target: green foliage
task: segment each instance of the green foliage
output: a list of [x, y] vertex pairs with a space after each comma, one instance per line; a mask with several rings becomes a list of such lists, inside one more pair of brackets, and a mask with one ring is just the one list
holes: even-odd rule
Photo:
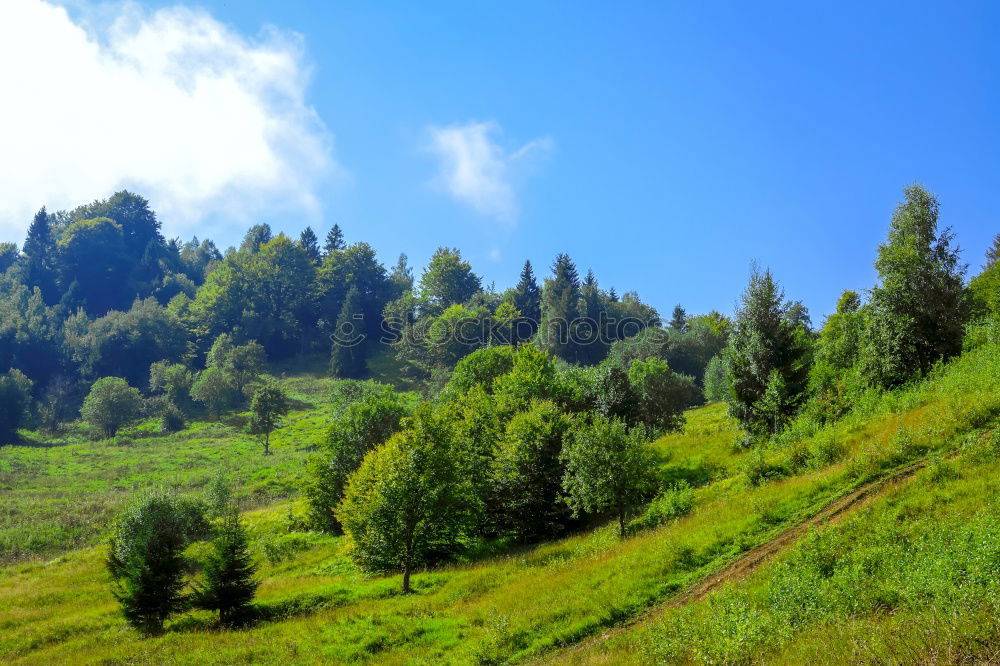
[[513, 346], [501, 345], [477, 350], [466, 356], [456, 364], [444, 392], [444, 396], [457, 397], [463, 395], [474, 386], [479, 385], [488, 393], [493, 393], [493, 384], [496, 379], [512, 370], [517, 352]]
[[235, 627], [244, 624], [251, 618], [253, 610], [252, 603], [260, 582], [254, 579], [257, 569], [250, 552], [248, 537], [237, 510], [231, 509], [223, 518], [212, 545], [212, 549], [203, 565], [204, 583], [195, 594], [195, 603], [199, 608], [218, 611], [220, 624], [226, 627]]
[[120, 377], [103, 377], [93, 384], [83, 404], [81, 415], [86, 422], [100, 430], [104, 437], [109, 438], [115, 436], [120, 428], [134, 421], [139, 415], [142, 402], [141, 394]]
[[27, 410], [30, 403], [33, 383], [30, 379], [17, 369], [11, 369], [10, 371], [0, 376], [0, 438], [6, 443], [17, 438], [17, 430], [27, 414]]
[[637, 412], [638, 420], [653, 430], [663, 432], [680, 430], [684, 423], [684, 410], [696, 401], [701, 392], [692, 378], [674, 373], [665, 361], [655, 358], [634, 361], [628, 372], [628, 379], [637, 399]]
[[959, 250], [951, 247], [952, 235], [948, 229], [938, 233], [938, 201], [920, 186], [915, 185], [904, 189], [905, 201], [899, 204], [892, 218], [887, 241], [880, 246], [875, 266], [879, 273], [880, 283], [871, 291], [861, 359], [862, 374], [873, 386], [891, 388], [928, 373], [939, 360], [945, 360], [961, 352], [962, 334], [967, 312], [963, 281], [964, 267], [959, 264]]
[[452, 426], [445, 416], [434, 413], [429, 404], [420, 406], [401, 432], [395, 435], [384, 445], [368, 454], [360, 467], [351, 478], [336, 516], [355, 545], [351, 555], [360, 566], [373, 571], [403, 571], [403, 593], [411, 592], [410, 576], [415, 567], [428, 564], [459, 549], [463, 538], [475, 523], [478, 510], [474, 489], [457, 457]]
[[616, 365], [606, 363], [601, 366], [597, 372], [596, 379], [596, 411], [608, 419], [619, 419], [627, 425], [632, 427], [638, 421], [639, 411], [639, 398], [626, 373]]
[[330, 361], [330, 370], [332, 375], [347, 378], [357, 378], [362, 376], [366, 370], [364, 355], [364, 349], [361, 344], [361, 328], [356, 325], [363, 316], [361, 312], [360, 295], [356, 287], [352, 286], [345, 298], [340, 312], [336, 321], [336, 329], [337, 333], [332, 343]]
[[563, 480], [563, 487], [567, 495], [566, 501], [576, 515], [583, 513], [595, 514], [607, 510], [613, 511], [618, 518], [621, 539], [625, 537], [626, 518], [629, 512], [648, 497], [655, 483], [653, 458], [650, 448], [642, 441], [640, 432], [635, 430], [629, 432], [622, 421], [595, 415], [591, 424], [579, 423], [572, 431], [563, 449], [562, 457], [566, 470]]
[[435, 252], [421, 277], [419, 288], [421, 298], [426, 304], [431, 314], [439, 314], [450, 306], [465, 303], [481, 288], [481, 279], [473, 273], [470, 263], [462, 259], [459, 250], [442, 247]]
[[214, 418], [218, 419], [222, 413], [234, 405], [235, 401], [235, 390], [223, 370], [216, 366], [210, 366], [199, 374], [192, 387], [190, 393], [192, 399], [203, 404]]
[[155, 634], [162, 631], [164, 621], [173, 614], [186, 608], [187, 601], [183, 593], [186, 564], [182, 552], [204, 524], [175, 498], [155, 490], [133, 501], [116, 523], [109, 544], [107, 566], [114, 583], [113, 594], [122, 606], [122, 611], [129, 624], [147, 634]]
[[1000, 321], [1000, 264], [995, 260], [969, 283], [969, 291], [972, 315], [978, 318], [984, 318], [989, 317], [996, 321]]
[[520, 322], [515, 329], [515, 342], [525, 342], [531, 340], [537, 331], [541, 317], [541, 293], [530, 261], [526, 260], [519, 277], [519, 281], [514, 290], [512, 297], [512, 303], [520, 314]]
[[787, 319], [783, 293], [769, 271], [760, 272], [755, 266], [746, 291], [742, 296], [727, 354], [727, 363], [731, 380], [727, 400], [730, 412], [752, 436], [775, 434], [794, 414], [804, 398], [808, 368], [808, 346], [802, 335], [802, 329]]
[[579, 274], [575, 264], [567, 254], [558, 254], [552, 266], [553, 278], [546, 279], [542, 295], [542, 318], [540, 328], [540, 343], [545, 349], [558, 358], [572, 362], [579, 360], [579, 347], [571, 338], [572, 324], [580, 315], [580, 301], [581, 297]]
[[693, 509], [695, 502], [695, 493], [690, 484], [682, 480], [662, 491], [650, 502], [644, 514], [635, 521], [638, 526], [644, 528], [653, 528], [663, 525], [687, 515]]
[[540, 402], [532, 405], [529, 410], [514, 415], [508, 423], [503, 436], [497, 444], [492, 472], [502, 529], [521, 541], [532, 541], [556, 535], [567, 525], [569, 516], [565, 506], [560, 501], [562, 479], [565, 469], [561, 456], [564, 439], [570, 427], [570, 421], [553, 402]]
[[161, 432], [166, 433], [171, 433], [178, 432], [184, 429], [185, 425], [185, 419], [183, 414], [179, 408], [173, 403], [168, 403], [161, 416], [160, 425]]
[[706, 367], [703, 383], [703, 391], [705, 399], [710, 402], [716, 402], [724, 400], [730, 391], [729, 384], [730, 380], [725, 355], [718, 354], [711, 359]]
[[185, 365], [166, 361], [157, 361], [150, 366], [149, 373], [149, 392], [154, 395], [163, 395], [174, 405], [178, 407], [187, 405], [190, 401], [190, 393], [195, 380], [194, 375]]
[[358, 399], [347, 404], [335, 418], [329, 429], [323, 451], [310, 463], [310, 482], [306, 488], [311, 523], [314, 527], [332, 533], [339, 533], [341, 528], [334, 511], [342, 498], [348, 478], [360, 465], [365, 456], [371, 451], [388, 440], [400, 427], [402, 419], [407, 415], [407, 410], [397, 394], [387, 386], [379, 386], [366, 392]]
[[260, 385], [254, 392], [250, 405], [250, 419], [248, 423], [248, 429], [250, 433], [259, 437], [264, 446], [264, 455], [270, 455], [270, 438], [273, 431], [280, 425], [283, 418], [288, 413], [290, 406], [286, 395], [279, 385], [273, 382], [267, 382]]

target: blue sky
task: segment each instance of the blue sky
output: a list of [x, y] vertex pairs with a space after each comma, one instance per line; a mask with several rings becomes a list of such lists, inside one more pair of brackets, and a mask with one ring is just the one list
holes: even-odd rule
[[[939, 196], [943, 223], [952, 225], [974, 272], [1000, 223], [1000, 39], [1000, 4], [985, 2], [572, 3], [218, 2], [194, 4], [250, 45], [272, 39], [275, 28], [295, 55], [298, 75], [309, 74], [295, 108], [311, 110], [329, 163], [314, 155], [290, 161], [282, 178], [306, 182], [280, 205], [262, 197], [259, 210], [233, 212], [225, 199], [205, 199], [199, 211], [165, 201], [167, 232], [209, 231], [222, 244], [235, 243], [247, 223], [259, 220], [295, 234], [308, 222], [320, 233], [337, 221], [349, 240], [368, 240], [388, 265], [403, 251], [419, 269], [438, 245], [458, 246], [481, 274], [501, 288], [512, 285], [525, 258], [544, 276], [556, 252], [569, 252], [583, 272], [592, 267], [602, 286], [635, 291], [665, 314], [679, 301], [691, 312], [732, 309], [753, 260], [772, 268], [791, 298], [805, 300], [818, 324], [844, 289], [872, 285], [874, 252], [904, 185], [920, 181]], [[469, 158], [470, 179], [449, 172], [458, 154]], [[155, 2], [131, 9], [151, 23], [154, 11], [174, 4]], [[70, 3], [73, 21], [96, 15], [91, 4]], [[294, 163], [317, 163], [298, 176]]]

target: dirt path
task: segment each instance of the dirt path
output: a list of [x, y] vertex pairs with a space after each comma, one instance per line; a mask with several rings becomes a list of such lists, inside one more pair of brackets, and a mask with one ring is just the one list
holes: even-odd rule
[[721, 570], [711, 575], [661, 604], [621, 625], [585, 640], [576, 645], [547, 655], [539, 661], [546, 663], [555, 663], [580, 652], [590, 645], [603, 642], [614, 636], [639, 624], [646, 623], [661, 613], [664, 609], [677, 607], [700, 600], [726, 583], [744, 580], [759, 567], [791, 547], [812, 528], [836, 523], [848, 514], [873, 500], [887, 487], [902, 485], [927, 464], [925, 459], [896, 470], [885, 476], [865, 483], [849, 493], [829, 503], [808, 519], [787, 528], [773, 539], [746, 552]]

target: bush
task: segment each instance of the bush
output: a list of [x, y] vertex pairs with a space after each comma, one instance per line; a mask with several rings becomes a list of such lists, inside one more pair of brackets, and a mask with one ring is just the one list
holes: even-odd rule
[[27, 412], [27, 408], [31, 400], [32, 381], [17, 369], [13, 369], [0, 377], [0, 438], [10, 440], [16, 437], [18, 428], [21, 424]]
[[663, 491], [651, 501], [646, 511], [636, 522], [638, 526], [646, 528], [656, 527], [687, 515], [692, 510], [695, 501], [694, 490], [687, 482], [681, 481]]
[[141, 394], [136, 388], [130, 387], [124, 379], [116, 377], [104, 377], [95, 382], [85, 400], [80, 414], [87, 422], [101, 431], [105, 438], [113, 437], [119, 429], [135, 420], [139, 414], [142, 403]]
[[773, 464], [768, 460], [763, 450], [759, 448], [755, 448], [747, 454], [742, 466], [742, 471], [746, 478], [748, 484], [753, 487], [774, 479], [783, 477], [786, 473], [785, 469], [779, 465]]
[[185, 421], [184, 416], [180, 409], [172, 403], [167, 405], [161, 415], [160, 428], [162, 433], [173, 433], [183, 430], [185, 426]]

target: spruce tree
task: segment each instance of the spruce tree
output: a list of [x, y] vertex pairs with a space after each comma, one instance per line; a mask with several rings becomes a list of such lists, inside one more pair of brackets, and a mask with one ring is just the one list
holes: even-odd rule
[[306, 252], [310, 259], [315, 265], [320, 263], [321, 255], [318, 243], [318, 239], [311, 227], [307, 226], [300, 234], [299, 243]]
[[148, 635], [161, 633], [165, 620], [171, 615], [184, 609], [187, 601], [183, 593], [186, 564], [182, 554], [188, 543], [192, 524], [176, 500], [157, 490], [133, 502], [116, 524], [110, 543], [107, 565], [114, 582], [113, 595], [121, 605], [123, 614], [130, 625]]
[[938, 233], [939, 205], [934, 196], [918, 185], [904, 189], [905, 198], [893, 214], [887, 240], [879, 248], [875, 266], [879, 273], [879, 284], [871, 291], [861, 357], [862, 374], [873, 385], [888, 389], [927, 373], [940, 360], [945, 360], [961, 352], [963, 331], [967, 310], [964, 282], [965, 267], [959, 263], [959, 249], [951, 247], [952, 235], [949, 228]]
[[542, 297], [541, 343], [547, 350], [564, 360], [574, 362], [578, 360], [578, 349], [571, 335], [571, 327], [580, 314], [580, 282], [576, 266], [567, 254], [561, 252], [556, 258], [552, 266], [553, 277], [546, 281]]
[[56, 248], [51, 228], [50, 217], [43, 206], [36, 214], [30, 226], [22, 249], [25, 265], [24, 283], [30, 288], [38, 287], [41, 291], [43, 298], [48, 305], [54, 303], [57, 297], [56, 288]]
[[671, 329], [682, 333], [687, 331], [688, 329], [687, 317], [685, 309], [679, 304], [674, 307], [669, 325]]
[[606, 327], [606, 310], [604, 300], [595, 276], [592, 270], [588, 270], [580, 289], [583, 306], [581, 313], [586, 319], [577, 323], [575, 338], [579, 344], [578, 358], [582, 362], [588, 364], [596, 364], [606, 357], [609, 345], [607, 331], [602, 335], [601, 327]]
[[356, 287], [352, 286], [347, 293], [337, 321], [331, 350], [330, 371], [334, 376], [348, 378], [358, 378], [365, 372], [364, 343], [362, 333], [363, 327], [360, 321], [355, 319], [355, 315], [361, 312], [360, 295]]
[[218, 611], [220, 624], [227, 627], [240, 626], [252, 617], [252, 605], [259, 583], [255, 578], [257, 568], [250, 553], [248, 536], [236, 509], [230, 508], [223, 519], [213, 544], [213, 548], [204, 564], [204, 586], [196, 593], [196, 603], [201, 609]]
[[541, 317], [541, 294], [530, 261], [526, 260], [520, 274], [520, 279], [515, 289], [513, 305], [520, 313], [520, 320], [514, 329], [517, 336], [517, 342], [524, 342], [531, 339], [537, 331]]
[[729, 383], [727, 400], [730, 413], [751, 436], [762, 436], [775, 433], [794, 413], [803, 399], [808, 371], [806, 348], [796, 326], [786, 318], [784, 294], [768, 269], [762, 273], [754, 267], [747, 289], [742, 296], [728, 350]]
[[335, 251], [342, 251], [346, 246], [342, 232], [338, 224], [334, 224], [326, 236], [324, 248], [324, 254], [330, 254]]

